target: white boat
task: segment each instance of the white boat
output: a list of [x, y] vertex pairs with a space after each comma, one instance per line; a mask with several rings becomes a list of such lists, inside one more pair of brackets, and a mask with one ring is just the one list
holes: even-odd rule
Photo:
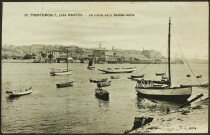
[[170, 36], [171, 38], [170, 31], [171, 26], [170, 17], [169, 19], [169, 25], [168, 44], [168, 77], [164, 77], [161, 81], [147, 80], [141, 79], [143, 80], [138, 80], [135, 88], [138, 94], [138, 95], [150, 98], [157, 98], [163, 100], [180, 102], [184, 100], [186, 100], [191, 96], [192, 92], [192, 87], [190, 86], [185, 86], [181, 85], [177, 87], [170, 87], [172, 86], [171, 81], [171, 77], [170, 58]]
[[55, 69], [53, 68], [50, 73], [52, 75], [50, 76], [54, 76], [67, 75], [71, 75], [72, 74], [72, 70], [64, 69]]
[[10, 91], [6, 91], [6, 95], [7, 94], [11, 97], [16, 97], [30, 94], [32, 93], [32, 87], [29, 87], [31, 88], [20, 90]]
[[90, 59], [89, 60], [89, 61], [87, 69], [91, 70], [95, 69], [95, 62], [94, 58]]
[[106, 73], [130, 73], [136, 70], [136, 67], [132, 67], [128, 68], [112, 68], [102, 69], [98, 69], [98, 70], [103, 72]]
[[50, 73], [51, 76], [55, 76], [66, 75], [71, 75], [72, 74], [72, 70], [69, 70], [68, 67], [68, 60], [71, 58], [68, 58], [68, 46], [67, 49], [67, 59], [66, 57], [67, 68], [65, 69], [58, 69], [52, 68], [51, 72]]

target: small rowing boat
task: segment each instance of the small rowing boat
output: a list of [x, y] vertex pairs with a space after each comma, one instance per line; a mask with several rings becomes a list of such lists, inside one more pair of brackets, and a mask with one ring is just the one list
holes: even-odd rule
[[59, 83], [61, 84], [56, 84], [57, 88], [68, 87], [69, 87], [73, 86], [73, 82], [75, 81], [70, 81], [72, 82]]
[[119, 76], [110, 76], [112, 80], [113, 79], [119, 79]]
[[17, 97], [30, 94], [32, 93], [32, 87], [30, 87], [30, 88], [22, 90], [8, 91], [6, 91], [6, 95], [7, 94], [11, 97]]
[[105, 82], [109, 79], [108, 78], [105, 78], [101, 79], [90, 79], [89, 78], [90, 82], [96, 83]]
[[100, 99], [105, 100], [109, 100], [109, 92], [105, 90], [102, 89], [102, 88], [99, 88], [95, 89], [95, 96]]
[[103, 87], [110, 86], [111, 85], [111, 81], [106, 82], [108, 81], [104, 82], [97, 83], [97, 87]]

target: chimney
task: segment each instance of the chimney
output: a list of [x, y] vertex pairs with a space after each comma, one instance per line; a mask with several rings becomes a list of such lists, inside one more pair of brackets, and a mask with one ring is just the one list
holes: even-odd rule
[[114, 51], [114, 46], [112, 46], [112, 51]]
[[101, 48], [101, 43], [100, 41], [99, 48]]

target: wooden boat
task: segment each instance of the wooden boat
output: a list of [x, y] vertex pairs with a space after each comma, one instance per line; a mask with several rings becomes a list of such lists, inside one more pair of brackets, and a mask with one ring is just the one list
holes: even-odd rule
[[50, 73], [51, 76], [55, 76], [66, 75], [71, 75], [72, 74], [72, 70], [69, 70], [68, 67], [68, 46], [67, 49], [67, 56], [66, 60], [67, 68], [65, 69], [54, 69], [53, 67]]
[[90, 82], [96, 83], [105, 82], [109, 79], [108, 78], [105, 78], [101, 79], [90, 79], [89, 78]]
[[202, 78], [202, 75], [198, 75], [198, 76], [195, 77], [197, 78]]
[[190, 77], [192, 76], [189, 74], [185, 76]]
[[96, 89], [95, 90], [95, 95], [96, 97], [101, 99], [104, 100], [109, 100], [109, 92], [105, 90], [101, 89], [103, 88], [98, 88]]
[[168, 101], [173, 101], [178, 102], [185, 101], [191, 96], [192, 92], [192, 87], [190, 86], [184, 86], [180, 85], [179, 87], [171, 87], [171, 77], [170, 58], [170, 36], [171, 38], [170, 31], [171, 23], [169, 17], [169, 25], [168, 44], [168, 77], [165, 78], [160, 81], [150, 80], [138, 80], [135, 88], [138, 94], [138, 95], [150, 98], [155, 98]]
[[140, 75], [131, 75], [131, 78], [143, 78], [144, 76], [144, 74]]
[[136, 68], [135, 67], [131, 67], [129, 68], [112, 68], [102, 69], [98, 69], [98, 70], [103, 72], [106, 73], [130, 73], [136, 70]]
[[164, 76], [166, 74], [164, 73], [156, 73], [156, 76]]
[[103, 87], [110, 86], [111, 85], [111, 81], [106, 82], [108, 81], [104, 82], [101, 82], [97, 83], [97, 87]]
[[53, 76], [67, 75], [71, 75], [72, 74], [72, 70], [64, 69], [65, 70], [61, 69], [52, 69], [50, 73], [52, 77]]
[[72, 82], [59, 83], [61, 84], [56, 84], [57, 88], [68, 87], [69, 87], [73, 86], [73, 82], [75, 81], [70, 81]]
[[94, 58], [91, 59], [90, 57], [87, 69], [91, 70], [95, 69], [95, 62]]
[[30, 94], [32, 93], [32, 87], [30, 87], [30, 88], [22, 90], [8, 91], [6, 91], [6, 95], [7, 94], [11, 97], [17, 97]]
[[119, 76], [110, 76], [112, 80], [113, 79], [119, 79]]

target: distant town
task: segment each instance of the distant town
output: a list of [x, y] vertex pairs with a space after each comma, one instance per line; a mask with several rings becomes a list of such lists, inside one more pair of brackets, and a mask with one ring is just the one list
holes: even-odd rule
[[[73, 45], [69, 45], [67, 50], [67, 46], [61, 45], [50, 45], [38, 44], [35, 44], [31, 45], [20, 46], [10, 45], [3, 45], [2, 48], [2, 62], [21, 62], [44, 63], [61, 63], [66, 62], [68, 56], [68, 61], [74, 63], [84, 63], [88, 62], [90, 58], [94, 58], [95, 59], [95, 63], [99, 63], [101, 64], [106, 63], [117, 64], [121, 63], [140, 64], [149, 64], [147, 63], [155, 64], [166, 63], [167, 59], [161, 53], [154, 50], [127, 50], [116, 49], [115, 50], [114, 45], [111, 50], [101, 47], [101, 45], [100, 44], [98, 48], [83, 48]], [[177, 59], [172, 59], [171, 63], [179, 63], [183, 64], [185, 62], [180, 58], [175, 58]], [[68, 54], [67, 52], [68, 49]]]

